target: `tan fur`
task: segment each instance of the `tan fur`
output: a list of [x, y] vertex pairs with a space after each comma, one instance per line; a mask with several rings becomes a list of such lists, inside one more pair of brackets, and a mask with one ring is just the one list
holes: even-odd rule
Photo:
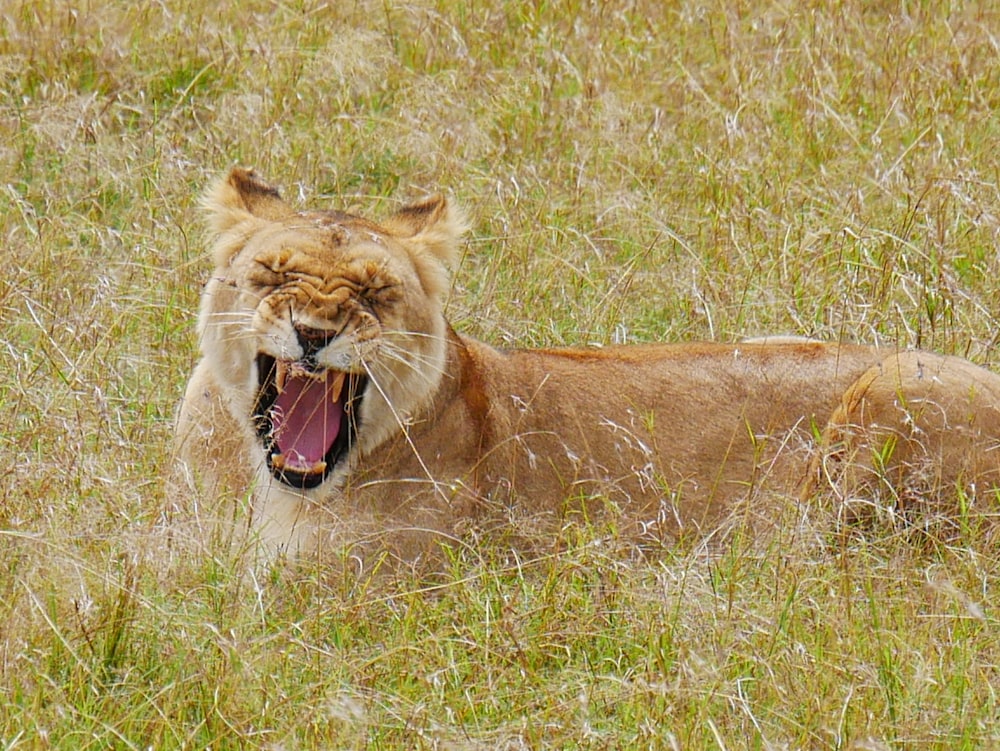
[[[269, 555], [367, 547], [414, 559], [481, 526], [510, 531], [526, 519], [535, 528], [557, 530], [570, 514], [599, 514], [629, 535], [663, 543], [689, 531], [712, 531], [739, 505], [750, 506], [765, 495], [788, 500], [826, 487], [846, 505], [909, 487], [907, 498], [944, 503], [960, 492], [987, 498], [986, 488], [1000, 480], [997, 445], [1000, 434], [1000, 377], [958, 358], [787, 338], [728, 344], [700, 343], [597, 348], [502, 351], [455, 333], [441, 314], [449, 267], [454, 263], [466, 220], [445, 199], [433, 196], [380, 223], [333, 212], [297, 212], [252, 173], [236, 168], [210, 191], [205, 201], [213, 236], [215, 269], [204, 291], [199, 327], [202, 353], [182, 405], [177, 441], [187, 474], [212, 492], [254, 490], [253, 526]], [[324, 367], [369, 376], [354, 447], [317, 489], [297, 490], [277, 481], [265, 467], [265, 451], [250, 418], [258, 385], [255, 360], [260, 351], [292, 362], [301, 355], [293, 325], [331, 335], [317, 357]], [[813, 436], [824, 433], [819, 450]]]

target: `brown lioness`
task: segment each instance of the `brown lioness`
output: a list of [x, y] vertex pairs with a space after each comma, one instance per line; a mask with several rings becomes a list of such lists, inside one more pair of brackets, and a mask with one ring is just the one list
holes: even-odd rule
[[297, 211], [251, 171], [234, 168], [204, 199], [214, 244], [214, 271], [203, 292], [199, 324], [202, 354], [184, 397], [177, 434], [186, 474], [212, 492], [253, 490], [252, 527], [269, 556], [369, 544], [411, 559], [487, 518], [535, 517], [557, 521], [573, 511], [615, 513], [617, 528], [667, 540], [686, 530], [708, 530], [763, 489], [788, 499], [822, 485], [844, 504], [894, 496], [896, 503], [992, 503], [988, 488], [1000, 482], [1000, 377], [965, 360], [923, 352], [790, 340], [503, 351], [456, 333], [443, 316], [443, 304], [466, 220], [441, 196], [408, 206], [381, 223], [332, 211]]

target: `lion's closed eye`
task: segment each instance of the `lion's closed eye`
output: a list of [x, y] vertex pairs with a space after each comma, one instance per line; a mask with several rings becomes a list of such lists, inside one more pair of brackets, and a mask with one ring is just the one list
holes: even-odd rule
[[404, 296], [404, 290], [400, 284], [392, 281], [380, 280], [373, 280], [359, 291], [359, 298], [369, 306], [375, 308], [397, 304]]
[[286, 276], [280, 271], [274, 270], [266, 260], [255, 259], [249, 267], [242, 275], [247, 286], [256, 289], [271, 289], [276, 288], [283, 284]]

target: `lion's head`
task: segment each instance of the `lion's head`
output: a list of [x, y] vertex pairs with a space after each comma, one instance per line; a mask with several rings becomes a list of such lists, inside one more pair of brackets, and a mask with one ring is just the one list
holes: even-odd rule
[[409, 206], [380, 224], [343, 213], [323, 211], [298, 212], [282, 200], [277, 191], [247, 170], [235, 169], [209, 191], [204, 201], [214, 239], [215, 270], [203, 293], [199, 324], [202, 351], [222, 389], [228, 409], [260, 446], [260, 462], [281, 482], [298, 489], [311, 489], [344, 472], [356, 456], [377, 446], [426, 407], [439, 385], [445, 365], [447, 328], [442, 311], [450, 267], [454, 262], [465, 221], [440, 195]]

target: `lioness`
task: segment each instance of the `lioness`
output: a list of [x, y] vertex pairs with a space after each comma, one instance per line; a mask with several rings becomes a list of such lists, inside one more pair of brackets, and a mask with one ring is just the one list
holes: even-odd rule
[[380, 223], [334, 211], [297, 211], [251, 171], [235, 168], [209, 190], [205, 200], [214, 246], [214, 271], [203, 292], [199, 323], [202, 353], [183, 399], [177, 436], [188, 475], [212, 491], [253, 489], [252, 526], [270, 557], [368, 543], [412, 559], [486, 519], [537, 517], [558, 522], [571, 512], [616, 514], [615, 525], [626, 532], [669, 540], [685, 530], [711, 530], [742, 501], [751, 504], [762, 489], [788, 499], [826, 485], [840, 502], [942, 503], [991, 503], [989, 487], [1000, 483], [1000, 377], [961, 359], [922, 352], [788, 340], [503, 351], [456, 333], [443, 316], [443, 302], [466, 222], [459, 211], [437, 195], [407, 207]]

